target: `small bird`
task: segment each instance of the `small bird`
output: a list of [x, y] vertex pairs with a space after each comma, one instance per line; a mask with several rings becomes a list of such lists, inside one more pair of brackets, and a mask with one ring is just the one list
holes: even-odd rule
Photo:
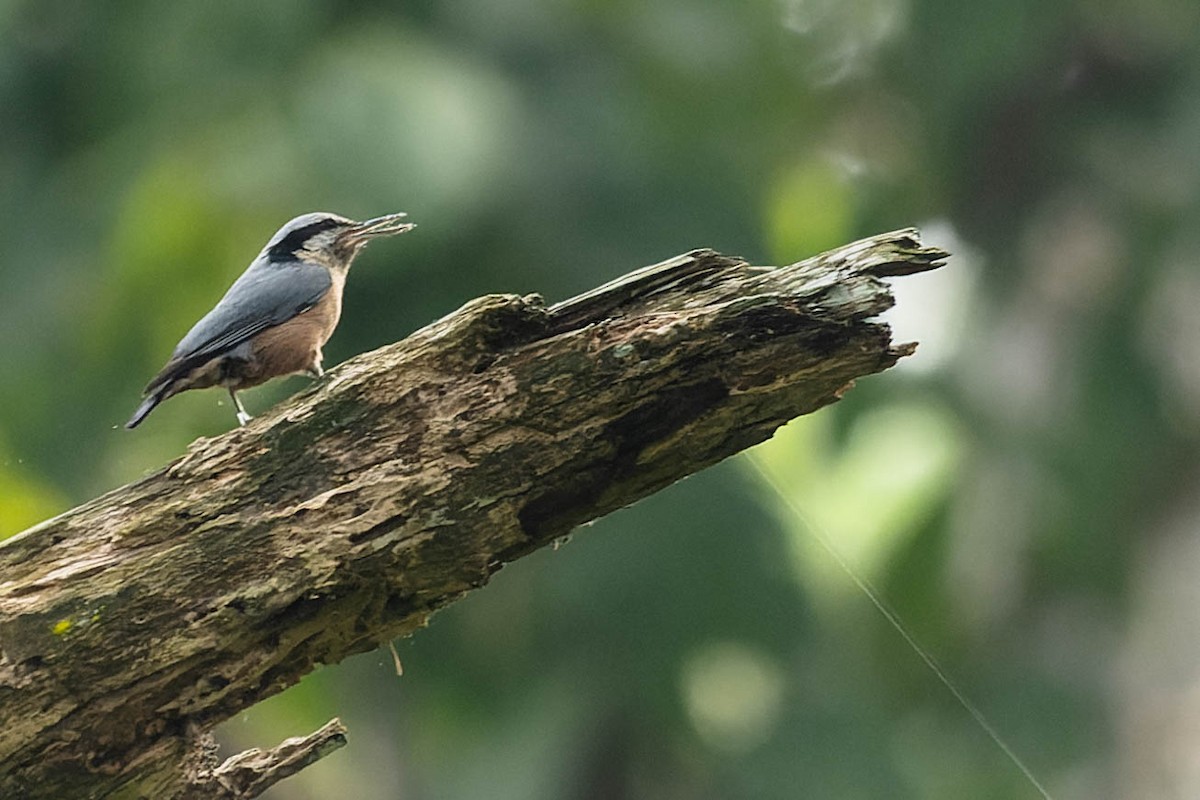
[[318, 212], [301, 215], [284, 224], [210, 312], [197, 322], [176, 346], [168, 362], [144, 389], [144, 399], [125, 427], [133, 429], [162, 401], [183, 391], [220, 385], [229, 390], [241, 426], [250, 420], [236, 392], [252, 387], [278, 376], [302, 373], [316, 378], [322, 376], [322, 349], [339, 321], [345, 277], [354, 258], [372, 238], [401, 234], [416, 226], [402, 221], [406, 213], [395, 213], [359, 222], [332, 213]]

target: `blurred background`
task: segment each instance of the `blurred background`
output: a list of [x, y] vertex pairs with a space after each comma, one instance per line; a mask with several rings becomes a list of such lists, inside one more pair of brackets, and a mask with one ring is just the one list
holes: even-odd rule
[[[956, 256], [943, 271], [898, 281], [897, 338], [923, 342], [916, 355], [763, 445], [577, 533], [565, 547], [523, 558], [398, 647], [406, 670], [397, 678], [387, 649], [323, 669], [220, 729], [228, 749], [273, 745], [340, 715], [351, 728], [351, 745], [269, 792], [270, 800], [513, 798], [1038, 798], [1030, 784], [819, 544], [814, 527], [869, 581], [1056, 798], [1194, 798], [1200, 796], [1200, 85], [1200, 5], [1193, 0], [1012, 0], [980, 4], [943, 0], [445, 0], [435, 3], [319, 2], [100, 3], [8, 0], [0, 15], [0, 538], [164, 465], [197, 436], [220, 434], [235, 422], [217, 390], [173, 398], [134, 433], [121, 430], [146, 380], [284, 220], [316, 208], [361, 217], [406, 209], [419, 230], [371, 248], [355, 265], [326, 365], [395, 340], [483, 292], [538, 292], [556, 301], [637, 267], [701, 245], [776, 265], [879, 231], [915, 224]], [[298, 378], [247, 393], [252, 414], [306, 385]]]

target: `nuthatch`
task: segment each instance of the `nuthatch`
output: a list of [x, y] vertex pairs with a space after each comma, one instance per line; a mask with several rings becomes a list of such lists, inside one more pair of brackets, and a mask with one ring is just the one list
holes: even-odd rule
[[250, 419], [236, 394], [239, 390], [259, 385], [274, 377], [302, 373], [317, 377], [322, 375], [322, 348], [339, 322], [345, 277], [355, 256], [372, 238], [403, 233], [416, 226], [401, 221], [407, 214], [397, 213], [358, 222], [331, 213], [317, 212], [296, 217], [283, 226], [210, 312], [192, 327], [175, 348], [170, 359], [144, 390], [145, 398], [125, 427], [134, 428], [162, 401], [182, 391], [219, 385], [228, 389], [241, 425]]

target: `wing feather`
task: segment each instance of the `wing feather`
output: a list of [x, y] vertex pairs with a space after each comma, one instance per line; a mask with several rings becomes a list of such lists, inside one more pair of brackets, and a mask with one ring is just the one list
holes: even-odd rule
[[330, 288], [332, 282], [327, 270], [320, 266], [296, 260], [284, 262], [256, 261], [230, 288], [213, 309], [192, 327], [175, 348], [170, 360], [144, 390], [149, 393], [210, 360], [230, 352], [268, 328], [281, 324], [314, 306]]

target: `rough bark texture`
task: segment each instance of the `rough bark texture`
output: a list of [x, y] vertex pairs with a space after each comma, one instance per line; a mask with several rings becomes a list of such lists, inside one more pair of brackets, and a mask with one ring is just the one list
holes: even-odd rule
[[187, 786], [179, 800], [238, 800], [256, 797], [275, 783], [287, 777], [346, 744], [346, 728], [338, 719], [334, 719], [309, 736], [291, 738], [267, 751], [252, 749], [232, 756], [219, 766], [212, 768], [215, 742], [202, 744], [192, 756], [201, 755], [185, 775]]
[[250, 751], [217, 766], [208, 729], [293, 683], [318, 664], [331, 663], [416, 630], [437, 609], [486, 582], [501, 566], [592, 520], [767, 438], [784, 422], [835, 401], [858, 377], [882, 371], [914, 347], [892, 345], [887, 326], [870, 320], [893, 302], [883, 278], [935, 268], [947, 254], [921, 246], [914, 230], [869, 238], [787, 268], [756, 268], [709, 251], [697, 251], [639, 271], [571, 300], [547, 308], [538, 296], [484, 296], [400, 342], [346, 362], [314, 387], [243, 428], [197, 442], [168, 467], [21, 534], [0, 546], [0, 798], [249, 798], [342, 742], [340, 724], [266, 752]]

